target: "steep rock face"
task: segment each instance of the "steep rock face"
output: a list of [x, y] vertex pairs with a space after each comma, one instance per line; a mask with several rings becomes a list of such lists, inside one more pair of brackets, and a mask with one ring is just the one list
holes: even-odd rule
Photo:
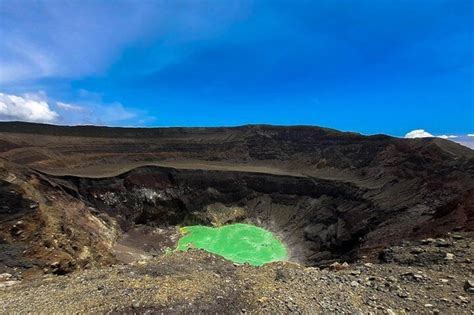
[[120, 231], [113, 220], [107, 216], [93, 211], [90, 207], [79, 199], [67, 193], [58, 185], [47, 176], [11, 163], [0, 161], [0, 200], [1, 204], [0, 217], [0, 272], [8, 272], [12, 270], [25, 270], [25, 276], [40, 271], [52, 272], [58, 274], [64, 274], [79, 268], [96, 264], [109, 263], [114, 260], [110, 250]]
[[[362, 254], [369, 254], [383, 247], [406, 239], [426, 236], [441, 235], [453, 229], [472, 230], [472, 201], [464, 201], [462, 194], [457, 200], [443, 199], [443, 195], [424, 195], [412, 188], [414, 184], [408, 180], [406, 189], [399, 193], [396, 206], [385, 193], [392, 194], [393, 190], [386, 187], [375, 189], [361, 188], [349, 183], [303, 177], [282, 176], [235, 172], [184, 170], [154, 167], [143, 167], [113, 178], [101, 179], [91, 179], [67, 177], [62, 179], [74, 186], [77, 192], [97, 208], [115, 218], [125, 230], [131, 227], [134, 223], [161, 226], [195, 224], [211, 224], [208, 213], [210, 205], [220, 204], [226, 207], [240, 207], [246, 214], [238, 218], [264, 226], [279, 235], [288, 246], [293, 260], [311, 265], [324, 264], [336, 259], [351, 260]], [[435, 203], [439, 207], [430, 207]]]
[[239, 207], [244, 213], [237, 220], [245, 220], [264, 226], [273, 231], [283, 239], [288, 246], [293, 260], [309, 264], [322, 263], [343, 255], [346, 260], [352, 258], [357, 249], [359, 234], [364, 234], [368, 227], [358, 225], [354, 219], [355, 212], [369, 211], [370, 202], [360, 198], [363, 192], [351, 185], [322, 180], [317, 181], [303, 177], [292, 177], [233, 172], [180, 170], [152, 167], [136, 169], [130, 172], [114, 178], [96, 179], [62, 178], [76, 187], [79, 194], [85, 198], [98, 209], [107, 213], [118, 221], [125, 230], [135, 223], [158, 226], [181, 225], [197, 223], [210, 224], [208, 213], [209, 207], [218, 204], [222, 205], [222, 212], [228, 207]]

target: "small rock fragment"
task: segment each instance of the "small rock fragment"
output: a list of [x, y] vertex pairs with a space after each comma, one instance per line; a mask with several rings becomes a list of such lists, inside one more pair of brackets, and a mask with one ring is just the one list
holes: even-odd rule
[[465, 281], [464, 286], [464, 290], [469, 293], [474, 293], [474, 281], [468, 279], [468, 280]]
[[10, 273], [4, 273], [0, 274], [0, 282], [9, 280], [12, 276]]
[[454, 258], [454, 254], [450, 253], [446, 253], [445, 260], [453, 260]]
[[432, 238], [429, 238], [421, 240], [421, 243], [425, 245], [430, 244], [436, 241]]
[[424, 249], [423, 249], [419, 247], [414, 247], [411, 251], [412, 254], [419, 254], [424, 252]]
[[38, 208], [38, 204], [36, 203], [32, 203], [34, 204], [30, 204], [29, 207], [30, 209], [34, 209]]
[[6, 281], [0, 282], [0, 288], [3, 288], [12, 286], [20, 282], [21, 281], [10, 280], [8, 281]]
[[450, 242], [449, 244], [445, 239], [437, 239], [436, 242], [436, 246], [439, 247], [447, 247], [451, 246]]
[[419, 281], [423, 279], [423, 276], [420, 274], [414, 274], [413, 277], [416, 281]]
[[467, 297], [462, 296], [458, 296], [458, 299], [463, 303], [468, 303], [469, 301]]
[[287, 270], [283, 269], [277, 269], [276, 273], [275, 280], [285, 282], [289, 279], [289, 274]]
[[345, 262], [341, 264], [339, 262], [335, 262], [328, 267], [332, 270], [333, 270], [337, 271], [349, 268], [349, 264], [346, 262]]

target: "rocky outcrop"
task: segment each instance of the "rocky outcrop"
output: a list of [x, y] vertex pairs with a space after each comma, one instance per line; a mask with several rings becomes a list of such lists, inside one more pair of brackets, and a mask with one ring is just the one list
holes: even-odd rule
[[108, 216], [97, 212], [79, 198], [68, 193], [48, 177], [24, 167], [3, 161], [0, 164], [0, 199], [2, 207], [0, 213], [0, 272], [23, 272], [27, 275], [39, 272], [51, 272], [57, 274], [65, 274], [77, 269], [98, 264], [109, 263], [114, 261], [110, 250], [121, 232], [112, 219]]

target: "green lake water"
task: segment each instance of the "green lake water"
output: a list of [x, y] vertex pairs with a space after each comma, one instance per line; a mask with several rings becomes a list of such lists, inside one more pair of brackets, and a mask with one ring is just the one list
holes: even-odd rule
[[182, 236], [178, 243], [177, 250], [186, 250], [189, 248], [198, 248], [222, 256], [227, 259], [237, 263], [248, 263], [252, 265], [259, 266], [269, 262], [285, 260], [287, 257], [287, 251], [284, 245], [270, 232], [262, 228], [252, 225], [239, 223], [224, 226], [216, 228], [198, 225], [194, 226], [189, 226], [181, 228]]

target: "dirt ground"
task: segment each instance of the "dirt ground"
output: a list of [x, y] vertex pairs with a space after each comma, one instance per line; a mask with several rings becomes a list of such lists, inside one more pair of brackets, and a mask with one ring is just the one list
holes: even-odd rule
[[331, 268], [322, 269], [286, 262], [271, 263], [260, 267], [234, 264], [221, 258], [199, 250], [169, 253], [129, 264], [121, 264], [110, 267], [80, 271], [66, 276], [47, 275], [34, 281], [21, 281], [19, 274], [12, 276], [17, 283], [0, 289], [0, 312], [7, 313], [94, 313], [100, 312], [123, 313], [164, 313], [168, 314], [185, 313], [293, 313], [315, 314], [339, 313], [356, 314], [403, 314], [408, 313], [431, 314], [472, 314], [474, 293], [472, 286], [474, 252], [471, 235], [455, 235], [446, 239], [428, 239], [386, 249], [380, 255], [381, 263], [369, 263], [362, 261], [352, 264], [334, 264]]

